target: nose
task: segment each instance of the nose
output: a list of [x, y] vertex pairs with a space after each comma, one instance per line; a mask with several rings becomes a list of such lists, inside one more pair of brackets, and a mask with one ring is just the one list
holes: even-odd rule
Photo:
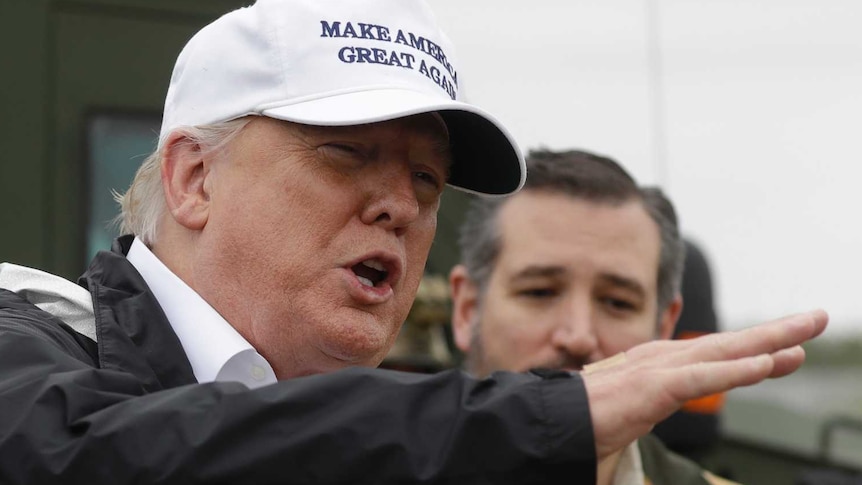
[[418, 218], [420, 206], [417, 196], [413, 178], [413, 172], [405, 161], [392, 160], [385, 163], [380, 163], [365, 182], [368, 198], [362, 212], [361, 219], [365, 224], [376, 224], [388, 230], [393, 230], [399, 235], [403, 233], [409, 225]]
[[585, 301], [575, 300], [563, 306], [562, 312], [559, 316], [558, 323], [552, 334], [552, 345], [576, 365], [587, 364], [598, 350], [598, 342], [589, 303]]

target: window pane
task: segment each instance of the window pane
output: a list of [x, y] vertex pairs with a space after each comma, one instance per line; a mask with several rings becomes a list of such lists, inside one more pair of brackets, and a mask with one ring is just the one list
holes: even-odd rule
[[88, 150], [88, 182], [89, 192], [86, 264], [98, 251], [109, 249], [112, 241], [117, 235], [117, 227], [112, 223], [119, 212], [119, 208], [112, 197], [112, 191], [124, 192], [131, 182], [137, 169], [143, 161], [156, 147], [161, 118], [160, 114], [126, 114], [108, 113], [93, 115], [87, 124]]

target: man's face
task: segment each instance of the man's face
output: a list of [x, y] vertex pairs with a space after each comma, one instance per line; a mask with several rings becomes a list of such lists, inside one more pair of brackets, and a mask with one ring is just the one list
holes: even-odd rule
[[679, 309], [678, 301], [661, 318], [657, 318], [657, 277], [660, 248], [659, 229], [639, 201], [630, 201], [617, 206], [592, 202], [557, 193], [525, 190], [506, 202], [497, 214], [501, 249], [481, 301], [475, 300], [476, 288], [469, 279], [458, 282], [466, 274], [461, 266], [453, 272], [455, 306], [454, 327], [458, 346], [467, 353], [470, 370], [479, 376], [495, 370], [526, 370], [537, 367], [575, 369], [658, 337], [669, 338]]
[[206, 224], [197, 237], [193, 286], [215, 308], [272, 364], [279, 379], [333, 370], [352, 365], [375, 366], [385, 357], [414, 299], [436, 228], [437, 211], [449, 164], [448, 136], [440, 121], [428, 114], [355, 127], [312, 127], [263, 118], [253, 119], [228, 146], [226, 156], [214, 158], [205, 181], [210, 207]]

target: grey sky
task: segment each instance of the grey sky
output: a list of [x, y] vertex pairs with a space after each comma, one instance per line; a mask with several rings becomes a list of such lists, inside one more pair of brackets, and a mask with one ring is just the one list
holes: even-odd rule
[[714, 263], [720, 314], [728, 329], [815, 306], [827, 309], [834, 319], [828, 335], [862, 330], [862, 284], [862, 222], [856, 214], [862, 207], [862, 92], [862, 3], [857, 0], [577, 0], [537, 1], [491, 0], [429, 0], [457, 49], [460, 73], [468, 98], [506, 122], [524, 150], [542, 145], [552, 148], [580, 147], [610, 155], [625, 164], [641, 182], [660, 183], [677, 203], [685, 232], [702, 245]]

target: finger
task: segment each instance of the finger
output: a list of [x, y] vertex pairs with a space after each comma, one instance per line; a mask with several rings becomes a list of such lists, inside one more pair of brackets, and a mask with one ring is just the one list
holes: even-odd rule
[[765, 354], [772, 354], [801, 344], [822, 333], [828, 321], [828, 315], [820, 309], [815, 311], [793, 315], [743, 330], [732, 332], [725, 332], [702, 337], [693, 341], [694, 345], [669, 356], [672, 362], [679, 365], [701, 361], [705, 362], [737, 359]]
[[784, 349], [772, 354], [774, 364], [772, 372], [769, 377], [774, 378], [785, 376], [795, 371], [801, 366], [805, 359], [805, 350], [800, 346], [796, 346], [788, 349]]
[[[724, 361], [696, 363], [681, 367], [669, 372], [662, 376], [664, 380], [663, 385], [674, 401], [680, 405], [686, 401], [706, 396], [712, 394], [725, 392], [737, 387], [752, 385], [762, 381], [772, 374], [775, 362], [772, 355], [763, 354], [756, 356]], [[672, 413], [675, 409], [671, 409], [668, 414]]]
[[631, 367], [631, 362], [601, 368], [593, 372], [581, 373], [588, 395], [597, 452], [600, 458], [612, 453], [638, 437], [650, 431], [655, 424], [669, 416], [688, 400], [726, 391], [736, 387], [754, 384], [767, 378], [772, 373], [774, 360], [769, 354], [727, 361], [694, 363], [678, 367], [674, 366], [659, 367], [639, 366]]
[[[732, 359], [770, 353], [797, 345], [821, 334], [827, 326], [829, 316], [822, 310], [815, 310], [810, 312], [793, 315], [736, 332], [723, 332], [686, 340], [667, 340], [650, 342], [630, 349], [626, 352], [629, 362], [635, 363], [656, 357], [663, 357], [679, 365], [702, 361]], [[687, 355], [684, 351], [691, 351]]]
[[814, 317], [816, 326], [815, 333], [811, 338], [815, 338], [824, 332], [827, 327], [829, 318], [828, 314], [825, 310], [821, 309], [817, 309], [810, 312]]

